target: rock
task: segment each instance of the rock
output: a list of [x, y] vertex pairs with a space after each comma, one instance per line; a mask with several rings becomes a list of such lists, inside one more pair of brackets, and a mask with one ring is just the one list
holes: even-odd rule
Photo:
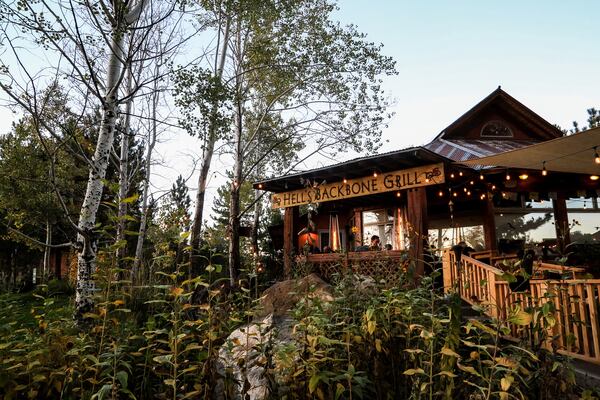
[[263, 295], [260, 299], [260, 309], [255, 315], [259, 318], [272, 314], [275, 316], [280, 316], [287, 315], [288, 311], [294, 307], [301, 299], [308, 295], [308, 298], [313, 299], [317, 298], [325, 302], [329, 302], [333, 300], [333, 293], [330, 285], [321, 279], [318, 275], [314, 273], [300, 279], [295, 279], [279, 282], [264, 291]]
[[215, 399], [239, 399], [258, 400], [267, 399], [276, 394], [279, 398], [282, 393], [271, 393], [271, 382], [276, 381], [282, 387], [286, 386], [282, 376], [277, 373], [286, 367], [276, 355], [286, 351], [295, 354], [295, 341], [293, 331], [295, 320], [289, 316], [289, 311], [305, 296], [327, 302], [333, 300], [332, 288], [314, 273], [304, 278], [295, 280], [288, 280], [277, 283], [266, 290], [260, 300], [260, 307], [252, 323], [243, 326], [232, 332], [219, 350], [218, 359], [216, 363], [217, 374], [221, 376], [214, 389]]

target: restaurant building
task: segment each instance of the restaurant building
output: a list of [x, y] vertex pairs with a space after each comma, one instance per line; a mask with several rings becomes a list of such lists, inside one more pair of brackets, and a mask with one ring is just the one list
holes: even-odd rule
[[[499, 87], [425, 145], [356, 159], [325, 167], [257, 182], [253, 187], [271, 192], [272, 207], [284, 209], [283, 246], [286, 272], [290, 269], [294, 257], [309, 247], [312, 253], [327, 251], [350, 253], [365, 248], [374, 234], [380, 237], [382, 249], [397, 251], [409, 250], [414, 259], [423, 260], [425, 251], [432, 247], [443, 248], [465, 239], [472, 248], [511, 253], [515, 243], [528, 242], [544, 246], [563, 248], [570, 240], [569, 232], [574, 219], [580, 223], [589, 222], [579, 234], [591, 236], [600, 230], [600, 219], [596, 219], [598, 207], [596, 201], [598, 182], [590, 179], [590, 174], [561, 172], [552, 169], [555, 160], [549, 159], [527, 168], [513, 168], [472, 165], [473, 160], [526, 148], [562, 137], [564, 133], [508, 94]], [[308, 222], [306, 213], [300, 213], [300, 207], [317, 203], [319, 207]], [[580, 156], [593, 160], [593, 149]], [[423, 273], [424, 263], [418, 262], [417, 273]]]

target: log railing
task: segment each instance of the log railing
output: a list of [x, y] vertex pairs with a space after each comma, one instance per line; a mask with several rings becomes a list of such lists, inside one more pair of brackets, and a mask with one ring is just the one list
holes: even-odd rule
[[[503, 271], [467, 256], [461, 256], [460, 266], [457, 264], [454, 254], [448, 251], [444, 254], [443, 271], [445, 292], [455, 291], [468, 303], [481, 305], [489, 316], [496, 318], [510, 328], [510, 336], [518, 339], [532, 336], [531, 327], [514, 325], [508, 322], [511, 311], [519, 306], [523, 311], [534, 307], [542, 307], [546, 303], [551, 303], [553, 311], [552, 316], [556, 322], [549, 333], [545, 347], [554, 347], [560, 352], [570, 356], [600, 364], [600, 323], [599, 319], [600, 299], [600, 279], [574, 279], [554, 280], [530, 279], [528, 292], [512, 292], [508, 282], [502, 279]], [[580, 268], [543, 264], [536, 266], [563, 273], [570, 271], [574, 277], [584, 271]]]
[[296, 261], [298, 263], [307, 265], [310, 270], [318, 273], [324, 279], [330, 281], [336, 276], [351, 271], [353, 273], [372, 277], [376, 279], [385, 279], [386, 283], [391, 286], [399, 283], [402, 272], [406, 271], [408, 260], [407, 255], [405, 251], [392, 251], [377, 251], [338, 253], [316, 254], [309, 254], [305, 256], [299, 256]]

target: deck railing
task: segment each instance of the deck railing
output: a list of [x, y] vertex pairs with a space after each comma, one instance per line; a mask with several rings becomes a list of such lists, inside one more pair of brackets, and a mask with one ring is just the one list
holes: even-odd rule
[[353, 273], [372, 277], [376, 279], [385, 279], [386, 283], [391, 286], [399, 283], [402, 272], [405, 271], [408, 263], [406, 253], [407, 252], [390, 250], [391, 251], [376, 251], [358, 252], [315, 254], [309, 254], [305, 256], [299, 256], [296, 262], [307, 264], [310, 270], [318, 272], [320, 276], [326, 280], [330, 281], [337, 275], [352, 271]]
[[[510, 312], [517, 307], [525, 310], [533, 306], [541, 307], [547, 303], [552, 303], [554, 311], [552, 315], [556, 322], [548, 334], [548, 340], [543, 344], [547, 347], [552, 347], [567, 355], [600, 364], [600, 326], [599, 322], [600, 296], [600, 279], [565, 279], [561, 280], [531, 279], [527, 292], [512, 292], [508, 282], [502, 278], [503, 271], [467, 256], [462, 255], [459, 266], [453, 253], [448, 251], [444, 254], [443, 271], [445, 292], [454, 291], [459, 293], [462, 299], [472, 304], [482, 305], [488, 315], [502, 321], [510, 328], [510, 336], [517, 338], [530, 337], [533, 333], [529, 328], [508, 323]], [[579, 276], [584, 269], [540, 263], [535, 267], [562, 273], [565, 276]]]

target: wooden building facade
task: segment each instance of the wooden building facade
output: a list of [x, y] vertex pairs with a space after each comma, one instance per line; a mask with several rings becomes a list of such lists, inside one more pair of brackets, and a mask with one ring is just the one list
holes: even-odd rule
[[[426, 145], [365, 157], [326, 167], [256, 182], [254, 188], [271, 192], [272, 207], [284, 209], [283, 245], [285, 272], [289, 273], [294, 257], [309, 251], [314, 259], [328, 259], [324, 252], [342, 253], [361, 252], [368, 245], [371, 236], [376, 235], [381, 239], [382, 257], [407, 250], [417, 262], [417, 273], [424, 273], [423, 261], [429, 247], [442, 248], [456, 243], [477, 231], [477, 248], [503, 253], [511, 250], [503, 248], [520, 236], [523, 242], [530, 226], [545, 225], [544, 237], [533, 238], [541, 246], [561, 249], [570, 241], [571, 213], [598, 213], [597, 197], [600, 181], [590, 179], [589, 175], [547, 171], [543, 165], [533, 165], [529, 168], [511, 169], [494, 167], [468, 166], [467, 161], [522, 148], [564, 136], [562, 131], [498, 88], [441, 132], [435, 139]], [[568, 209], [566, 201], [571, 198], [587, 199], [590, 204]], [[319, 209], [313, 213], [300, 212], [301, 207], [317, 204]], [[552, 236], [548, 234], [548, 224], [554, 226]]]

